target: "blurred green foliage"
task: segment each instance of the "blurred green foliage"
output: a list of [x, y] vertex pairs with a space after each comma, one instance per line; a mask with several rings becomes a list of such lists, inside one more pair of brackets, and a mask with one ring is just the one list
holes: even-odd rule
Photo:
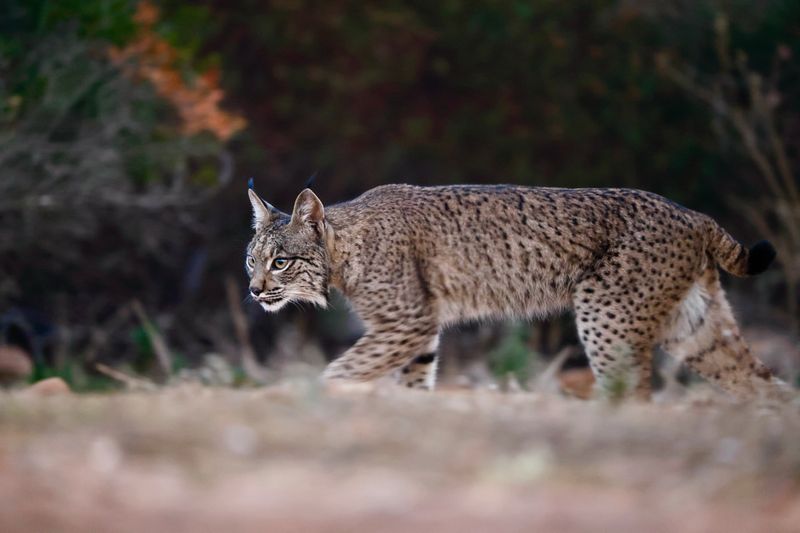
[[171, 38], [221, 62], [228, 94], [252, 119], [251, 131], [264, 153], [248, 163], [275, 189], [274, 194], [287, 202], [303, 177], [321, 168], [320, 189], [339, 199], [381, 183], [395, 181], [428, 183], [494, 181], [567, 186], [632, 186], [650, 189], [706, 210], [721, 210], [720, 186], [743, 190], [729, 180], [739, 161], [724, 152], [712, 128], [712, 114], [659, 74], [654, 57], [669, 52], [703, 71], [715, 68], [713, 18], [718, 11], [731, 13], [733, 46], [750, 52], [756, 68], [767, 71], [779, 43], [798, 49], [798, 2], [786, 0], [765, 2], [676, 0], [631, 2], [612, 0], [582, 0], [563, 2], [506, 0], [473, 2], [375, 1], [340, 0], [322, 3], [307, 1], [202, 0], [191, 4], [165, 0]]
[[61, 378], [72, 390], [84, 392], [108, 392], [120, 389], [119, 383], [113, 381], [104, 376], [93, 373], [88, 373], [80, 360], [76, 358], [71, 358], [58, 367], [51, 364], [41, 362], [37, 362], [34, 366], [33, 372], [28, 379], [28, 383], [32, 384], [45, 379], [56, 377]]
[[521, 384], [528, 384], [532, 371], [532, 351], [529, 343], [530, 339], [531, 327], [530, 323], [516, 323], [509, 327], [507, 332], [498, 346], [489, 353], [488, 360], [490, 370], [498, 379], [503, 380], [512, 375]]
[[86, 39], [101, 39], [118, 45], [122, 44], [133, 35], [135, 28], [132, 17], [137, 2], [133, 0], [114, 0], [94, 1], [72, 0], [4, 0], [2, 4], [2, 18], [0, 18], [0, 27], [2, 39], [2, 50], [5, 57], [21, 56], [25, 53], [31, 42], [60, 28], [64, 24], [75, 25], [80, 37]]
[[[215, 184], [222, 145], [209, 135], [188, 136], [181, 131], [171, 102], [166, 101], [145, 81], [132, 77], [125, 64], [111, 61], [109, 50], [132, 39], [135, 33], [134, 12], [136, 2], [128, 0], [47, 1], [43, 0], [6, 0], [0, 15], [0, 163], [3, 175], [0, 184], [0, 256], [0, 298], [53, 294], [46, 287], [75, 290], [83, 278], [98, 282], [109, 269], [116, 269], [113, 284], [125, 283], [125, 276], [142, 276], [141, 265], [131, 258], [164, 263], [164, 249], [186, 237], [187, 211], [200, 190]], [[105, 247], [97, 262], [87, 264], [86, 256], [99, 245]], [[111, 234], [115, 245], [111, 251], [103, 241]], [[100, 282], [92, 290], [109, 289], [109, 284]], [[29, 268], [34, 257], [37, 268]]]
[[[511, 0], [484, 2], [447, 1], [434, 3], [417, 1], [365, 2], [350, 0], [317, 3], [307, 0], [262, 2], [205, 0], [191, 5], [166, 0], [169, 38], [221, 60], [229, 96], [252, 117], [252, 132], [265, 151], [262, 161], [252, 162], [278, 188], [322, 168], [334, 195], [345, 195], [387, 181], [436, 182], [494, 181], [579, 186], [599, 185], [636, 186], [657, 190], [680, 200], [699, 199], [713, 202], [721, 164], [708, 129], [709, 115], [659, 77], [652, 57], [664, 46], [681, 46], [676, 33], [664, 31], [662, 17], [630, 3], [607, 0], [582, 0], [574, 2], [526, 2]], [[686, 5], [683, 35], [695, 40], [710, 38], [705, 23], [711, 4]], [[705, 34], [692, 33], [702, 27]]]
[[[134, 0], [4, 0], [0, 6], [0, 296], [0, 326], [9, 308], [51, 327], [58, 319], [59, 339], [45, 341], [32, 355], [36, 362], [36, 378], [59, 375], [77, 387], [99, 387], [108, 380], [81, 368], [79, 373], [73, 367], [85, 354], [97, 352], [100, 337], [112, 359], [135, 358], [137, 347], [124, 336], [136, 324], [117, 325], [116, 338], [107, 339], [100, 325], [135, 296], [156, 307], [174, 294], [174, 279], [181, 277], [187, 257], [205, 226], [197, 213], [203, 202], [219, 186], [226, 168], [224, 144], [211, 134], [186, 134], [173, 102], [131, 69], [136, 57], [115, 61], [110, 51], [129, 45], [141, 34]], [[76, 359], [52, 361], [55, 342], [67, 343], [66, 351]], [[191, 51], [175, 50], [187, 79], [195, 75], [188, 63]]]

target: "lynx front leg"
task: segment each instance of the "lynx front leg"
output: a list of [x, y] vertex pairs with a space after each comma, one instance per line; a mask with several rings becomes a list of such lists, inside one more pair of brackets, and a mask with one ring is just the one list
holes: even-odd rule
[[408, 364], [402, 368], [398, 375], [398, 383], [403, 386], [410, 388], [415, 388], [427, 390], [433, 390], [436, 380], [436, 376], [438, 365], [438, 357], [437, 353], [438, 343], [438, 334], [429, 346], [427, 352], [416, 357]]
[[[389, 327], [373, 328], [369, 330], [348, 350], [340, 357], [329, 364], [322, 376], [327, 380], [371, 381], [406, 366], [412, 368], [425, 365], [422, 361], [427, 360], [424, 356], [430, 353], [430, 347], [435, 344], [438, 329], [434, 320], [424, 320], [406, 321], [398, 320]], [[435, 370], [435, 358], [426, 366]], [[419, 379], [420, 372], [416, 370], [412, 373]], [[424, 358], [418, 362], [414, 359], [420, 357]]]

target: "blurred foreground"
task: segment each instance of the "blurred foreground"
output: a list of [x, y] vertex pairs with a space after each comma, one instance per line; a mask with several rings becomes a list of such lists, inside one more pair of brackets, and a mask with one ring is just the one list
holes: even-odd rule
[[237, 390], [186, 385], [145, 393], [43, 397], [24, 392], [5, 393], [0, 399], [0, 529], [6, 533], [50, 531], [233, 531], [489, 531], [754, 531], [796, 531], [800, 518], [800, 405], [773, 407], [731, 404], [701, 387], [693, 387], [685, 398], [663, 404], [611, 404], [530, 393], [460, 392], [417, 393], [394, 389], [354, 388], [326, 392], [312, 380], [295, 377], [270, 388]]

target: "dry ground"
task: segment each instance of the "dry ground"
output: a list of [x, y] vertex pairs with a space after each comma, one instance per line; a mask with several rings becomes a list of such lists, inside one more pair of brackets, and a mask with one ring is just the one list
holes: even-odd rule
[[233, 532], [476, 531], [795, 532], [800, 531], [800, 405], [776, 407], [731, 404], [721, 398], [695, 395], [666, 404], [612, 404], [525, 393], [461, 392], [420, 393], [393, 389], [324, 391], [312, 381], [297, 380], [258, 390], [235, 390], [184, 386], [153, 392], [38, 398], [20, 392], [0, 394], [0, 530], [4, 532]]

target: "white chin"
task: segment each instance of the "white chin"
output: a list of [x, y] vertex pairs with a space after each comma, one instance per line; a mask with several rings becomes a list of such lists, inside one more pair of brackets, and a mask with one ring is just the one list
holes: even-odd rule
[[324, 296], [318, 295], [309, 298], [305, 298], [305, 302], [306, 301], [322, 308], [326, 309], [328, 304], [327, 300]]
[[308, 302], [323, 308], [327, 308], [327, 301], [325, 297], [320, 295], [309, 296], [301, 295], [303, 296], [297, 295], [285, 299], [273, 304], [268, 304], [260, 301], [259, 304], [266, 312], [276, 312], [284, 307], [289, 301], [304, 302]]
[[259, 303], [262, 308], [267, 312], [276, 312], [286, 305], [287, 300], [283, 300], [273, 304], [269, 304], [262, 302]]

